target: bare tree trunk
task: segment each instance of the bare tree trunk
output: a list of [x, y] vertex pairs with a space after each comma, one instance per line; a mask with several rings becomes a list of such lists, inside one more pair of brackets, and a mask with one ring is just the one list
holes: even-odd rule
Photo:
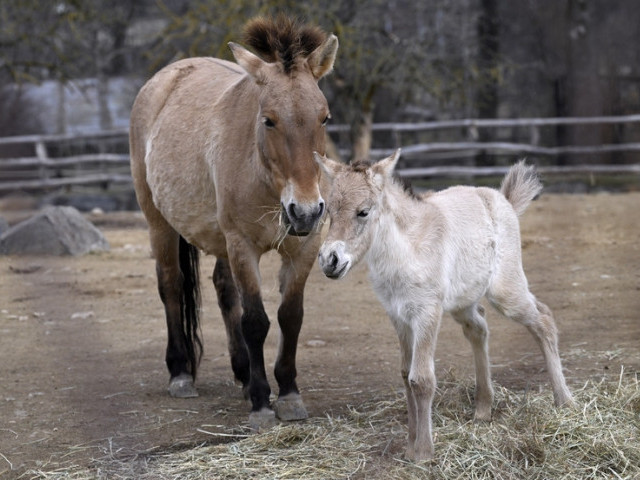
[[[479, 46], [478, 59], [478, 64], [480, 72], [480, 83], [476, 95], [475, 102], [479, 118], [496, 118], [498, 109], [498, 91], [497, 76], [499, 48], [499, 23], [497, 7], [497, 0], [481, 0], [481, 10], [478, 20], [478, 42]], [[484, 151], [475, 158], [478, 165], [487, 165], [494, 163]], [[487, 129], [479, 129], [479, 141], [489, 141]]]
[[63, 82], [59, 80], [56, 86], [57, 93], [57, 97], [56, 126], [56, 133], [66, 133], [67, 122], [66, 113], [66, 100], [65, 102], [66, 95], [65, 90], [65, 86]]
[[372, 141], [372, 132], [373, 112], [371, 109], [367, 109], [360, 112], [360, 113], [351, 128], [352, 150], [351, 162], [353, 163], [359, 161], [368, 161], [370, 153]]
[[333, 140], [327, 132], [325, 136], [326, 145], [325, 150], [325, 154], [327, 157], [337, 161], [343, 161], [337, 146]]
[[107, 75], [100, 71], [99, 70], [97, 80], [97, 95], [99, 114], [99, 122], [101, 130], [108, 130], [113, 127], [113, 123], [108, 101], [109, 89], [109, 81]]

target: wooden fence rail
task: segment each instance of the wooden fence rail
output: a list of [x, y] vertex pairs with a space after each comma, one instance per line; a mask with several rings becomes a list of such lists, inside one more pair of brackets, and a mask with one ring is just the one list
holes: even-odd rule
[[[379, 123], [372, 126], [373, 134], [391, 133], [391, 145], [371, 149], [371, 156], [376, 159], [390, 154], [400, 145], [403, 150], [403, 158], [413, 159], [411, 165], [401, 165], [398, 173], [404, 177], [476, 176], [501, 175], [507, 170], [502, 166], [487, 166], [461, 165], [460, 160], [480, 153], [521, 156], [526, 155], [543, 156], [551, 159], [560, 155], [592, 155], [616, 152], [640, 152], [640, 143], [633, 142], [587, 146], [568, 145], [544, 146], [539, 144], [540, 135], [538, 128], [561, 125], [640, 124], [640, 114], [610, 117], [544, 118], [510, 119], [468, 119], [410, 123]], [[101, 185], [107, 188], [111, 184], [131, 184], [128, 153], [109, 153], [110, 142], [127, 144], [128, 130], [120, 129], [88, 134], [38, 135], [0, 138], [0, 195], [14, 190], [41, 191], [84, 185]], [[640, 153], [637, 161], [632, 163], [597, 165], [539, 165], [540, 172], [558, 175], [569, 174], [621, 174], [640, 175]], [[478, 141], [478, 129], [506, 129], [529, 128], [530, 143], [503, 141]], [[463, 141], [408, 142], [401, 139], [407, 133], [416, 134], [440, 130], [467, 131]], [[103, 153], [87, 153], [53, 156], [51, 151], [64, 151], [60, 145], [89, 145]], [[34, 155], [3, 158], [8, 149], [17, 146], [30, 149]], [[338, 136], [348, 131], [348, 125], [328, 125], [329, 134]], [[429, 156], [437, 153], [446, 159], [446, 165], [435, 165]], [[350, 154], [349, 149], [340, 149], [345, 158]]]

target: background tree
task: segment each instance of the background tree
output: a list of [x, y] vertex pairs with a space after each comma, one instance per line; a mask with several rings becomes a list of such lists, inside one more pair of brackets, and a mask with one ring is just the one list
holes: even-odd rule
[[473, 94], [458, 87], [471, 79], [475, 61], [466, 41], [471, 39], [476, 8], [464, 0], [459, 0], [435, 5], [407, 0], [345, 0], [300, 2], [283, 0], [260, 1], [248, 0], [229, 2], [222, 0], [195, 0], [172, 6], [161, 4], [169, 21], [152, 52], [152, 66], [157, 68], [172, 60], [189, 56], [208, 55], [231, 59], [226, 43], [241, 40], [241, 29], [247, 19], [255, 15], [268, 15], [283, 11], [318, 24], [339, 37], [340, 46], [333, 74], [323, 80], [323, 86], [331, 107], [334, 121], [350, 125], [351, 160], [368, 159], [372, 141], [371, 126], [376, 116], [389, 121], [389, 104], [395, 107], [402, 103], [420, 103], [425, 100], [456, 104], [470, 101]]

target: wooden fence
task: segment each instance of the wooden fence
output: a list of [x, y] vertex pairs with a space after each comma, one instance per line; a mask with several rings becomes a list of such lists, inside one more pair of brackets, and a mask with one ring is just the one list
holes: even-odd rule
[[[371, 155], [375, 159], [390, 154], [396, 147], [402, 147], [404, 160], [399, 166], [399, 175], [410, 178], [423, 178], [447, 176], [472, 176], [503, 175], [507, 168], [503, 165], [474, 165], [473, 158], [481, 153], [492, 157], [503, 156], [528, 156], [549, 159], [539, 164], [540, 172], [558, 175], [571, 174], [623, 174], [640, 175], [640, 143], [631, 142], [588, 146], [563, 145], [557, 146], [540, 146], [540, 128], [558, 126], [600, 125], [615, 124], [633, 127], [640, 122], [640, 115], [610, 117], [501, 119], [469, 119], [413, 123], [381, 123], [373, 125], [373, 137], [385, 138], [385, 146], [372, 148]], [[0, 138], [0, 195], [17, 190], [38, 192], [78, 186], [101, 186], [107, 189], [113, 184], [130, 184], [129, 159], [126, 149], [128, 133], [125, 129], [90, 134], [38, 135]], [[555, 160], [560, 156], [590, 155], [624, 151], [633, 158], [631, 163], [597, 164], [574, 162], [560, 166]], [[528, 142], [500, 141], [478, 141], [480, 129], [493, 129], [492, 138], [499, 138], [498, 132], [507, 130], [506, 137], [514, 138], [513, 131], [525, 129]], [[347, 125], [329, 125], [329, 132], [340, 147], [340, 140], [348, 131]], [[445, 136], [463, 138], [449, 141], [415, 141], [421, 136], [427, 136], [446, 131]], [[31, 152], [25, 155], [11, 156], [9, 152], [22, 149]], [[348, 158], [349, 150], [341, 147], [340, 152]]]

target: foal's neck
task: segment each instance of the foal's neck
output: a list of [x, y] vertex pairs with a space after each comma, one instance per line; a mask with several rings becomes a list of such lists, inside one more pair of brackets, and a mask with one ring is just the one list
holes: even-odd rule
[[425, 202], [414, 197], [396, 182], [393, 182], [385, 186], [381, 206], [381, 221], [389, 225], [393, 224], [402, 233], [406, 234], [420, 223], [425, 213]]
[[376, 230], [373, 235], [369, 258], [372, 266], [374, 258], [381, 255], [387, 258], [398, 257], [399, 262], [411, 249], [411, 243], [416, 237], [415, 232], [424, 221], [426, 214], [426, 206], [425, 202], [412, 197], [394, 182], [385, 188], [380, 206], [379, 220], [376, 226]]

